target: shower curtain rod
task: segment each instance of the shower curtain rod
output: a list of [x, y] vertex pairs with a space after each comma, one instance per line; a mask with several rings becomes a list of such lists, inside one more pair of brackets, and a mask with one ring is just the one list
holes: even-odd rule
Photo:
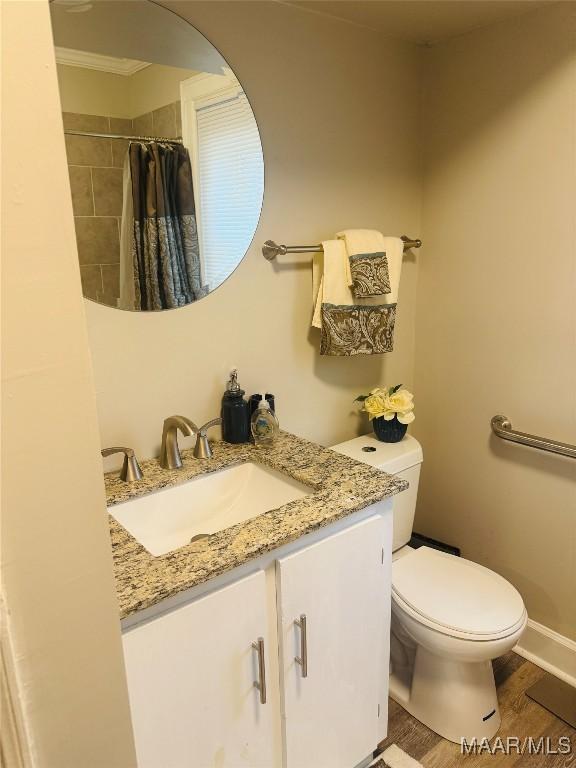
[[169, 143], [182, 144], [184, 140], [180, 137], [172, 138], [148, 136], [132, 136], [107, 133], [101, 133], [85, 131], [80, 131], [65, 129], [64, 134], [71, 135], [84, 136], [98, 138], [118, 139], [132, 141], [154, 141], [164, 143]]
[[[284, 255], [288, 253], [316, 253], [323, 252], [323, 248], [321, 244], [317, 245], [289, 246], [278, 244], [271, 240], [267, 240], [262, 247], [262, 252], [265, 258], [270, 261], [274, 259], [279, 255]], [[404, 250], [408, 250], [414, 248], [420, 248], [422, 244], [421, 239], [412, 239], [405, 235], [400, 237], [404, 244]]]

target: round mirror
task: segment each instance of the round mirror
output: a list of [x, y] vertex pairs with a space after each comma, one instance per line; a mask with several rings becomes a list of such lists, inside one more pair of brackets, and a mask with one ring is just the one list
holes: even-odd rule
[[198, 301], [223, 283], [243, 259], [256, 230], [262, 205], [264, 177], [262, 148], [255, 117], [241, 84], [216, 48], [197, 30], [178, 15], [148, 0], [51, 0], [51, 12], [69, 172], [83, 291], [85, 297], [109, 306], [132, 311], [155, 311], [176, 308]]

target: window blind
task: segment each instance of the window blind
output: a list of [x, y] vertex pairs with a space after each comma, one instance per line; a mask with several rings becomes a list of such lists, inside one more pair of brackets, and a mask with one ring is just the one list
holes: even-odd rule
[[257, 125], [250, 106], [244, 92], [234, 97], [202, 107], [197, 110], [197, 133], [200, 218], [204, 280], [211, 290], [222, 283], [233, 271], [249, 246], [258, 222], [263, 194], [263, 157]]

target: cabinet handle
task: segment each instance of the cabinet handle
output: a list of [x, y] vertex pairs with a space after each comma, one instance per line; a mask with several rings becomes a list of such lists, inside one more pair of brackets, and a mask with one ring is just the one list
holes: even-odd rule
[[300, 645], [301, 649], [300, 656], [294, 658], [297, 664], [301, 665], [302, 671], [302, 677], [305, 678], [308, 676], [307, 642], [307, 618], [305, 614], [301, 614], [300, 619], [294, 622], [300, 629]]
[[255, 643], [252, 643], [252, 647], [258, 652], [258, 667], [259, 681], [254, 681], [254, 687], [260, 691], [260, 702], [265, 705], [266, 701], [266, 677], [265, 664], [264, 645], [264, 641], [261, 636]]

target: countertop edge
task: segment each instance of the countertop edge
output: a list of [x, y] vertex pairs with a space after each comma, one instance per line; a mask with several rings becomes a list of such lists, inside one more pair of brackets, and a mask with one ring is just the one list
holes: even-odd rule
[[[194, 460], [191, 451], [182, 451], [184, 469], [175, 471], [163, 470], [155, 459], [141, 462], [145, 480], [133, 484], [122, 483], [113, 473], [105, 476], [108, 505], [112, 513], [109, 517], [120, 619], [125, 619], [180, 593], [201, 585], [257, 558], [296, 541], [301, 538], [400, 492], [409, 485], [405, 481], [319, 445], [282, 431], [273, 448], [264, 451], [249, 444], [233, 446], [219, 442], [214, 443], [214, 459]], [[313, 488], [312, 494], [215, 533], [207, 539], [156, 557], [152, 555], [112, 517], [114, 506], [146, 494], [171, 487], [208, 473], [214, 472], [249, 461], [263, 464], [284, 473]]]

